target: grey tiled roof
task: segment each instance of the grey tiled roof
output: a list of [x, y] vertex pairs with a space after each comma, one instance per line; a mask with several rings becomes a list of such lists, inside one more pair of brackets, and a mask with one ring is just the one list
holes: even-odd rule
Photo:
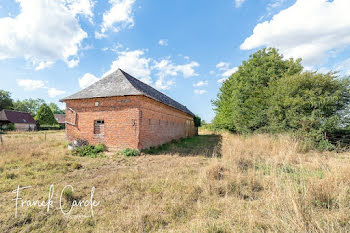
[[160, 92], [148, 85], [133, 77], [120, 69], [112, 73], [98, 81], [86, 88], [59, 101], [71, 100], [76, 99], [82, 99], [102, 97], [126, 96], [131, 95], [141, 95], [146, 96], [155, 100], [162, 103], [194, 116], [194, 114], [184, 106], [171, 98]]

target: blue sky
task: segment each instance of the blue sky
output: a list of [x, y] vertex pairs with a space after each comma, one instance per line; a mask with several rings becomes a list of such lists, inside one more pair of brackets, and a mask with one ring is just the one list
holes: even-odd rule
[[190, 1], [186, 0], [168, 1], [142, 0], [112, 0], [108, 1], [80, 0], [4, 0], [0, 4], [0, 89], [11, 91], [13, 99], [42, 98], [49, 102], [57, 102], [61, 98], [76, 92], [116, 69], [120, 68], [151, 85], [183, 104], [207, 121], [211, 121], [214, 116], [210, 100], [215, 99], [223, 80], [235, 71], [239, 65], [258, 49], [270, 46], [277, 47], [287, 57], [302, 57], [305, 69], [322, 71], [337, 70], [342, 75], [350, 75], [349, 47], [350, 43], [350, 0], [250, 0]]

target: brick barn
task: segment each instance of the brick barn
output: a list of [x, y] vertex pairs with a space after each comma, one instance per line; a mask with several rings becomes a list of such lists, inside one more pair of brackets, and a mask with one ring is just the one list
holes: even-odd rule
[[142, 149], [163, 144], [172, 140], [187, 137], [194, 136], [197, 132], [193, 119], [194, 114], [184, 106], [162, 93], [133, 77], [120, 69], [116, 71], [77, 93], [60, 100], [66, 103], [66, 134], [69, 141], [79, 138], [87, 140], [90, 144], [103, 143], [109, 147], [120, 149], [127, 148]]

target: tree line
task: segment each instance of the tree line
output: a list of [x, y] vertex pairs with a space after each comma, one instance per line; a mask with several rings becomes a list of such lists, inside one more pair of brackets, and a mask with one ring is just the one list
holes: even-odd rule
[[285, 59], [274, 47], [260, 50], [253, 54], [239, 66], [238, 71], [231, 75], [223, 84], [216, 98], [213, 102], [214, 110], [216, 114], [213, 123], [216, 128], [225, 129], [242, 134], [258, 132], [267, 133], [274, 133], [289, 132], [306, 143], [310, 147], [317, 147], [321, 149], [327, 149], [332, 147], [325, 135], [339, 129], [345, 128], [349, 125], [350, 81], [349, 77], [341, 77], [335, 72], [321, 73], [306, 71], [301, 64], [301, 59]]
[[[43, 99], [37, 98], [39, 99], [33, 99], [31, 98], [22, 100], [18, 100], [16, 101], [11, 98], [11, 93], [7, 91], [1, 90], [0, 91], [0, 111], [4, 109], [12, 110], [16, 111], [27, 112], [31, 114], [34, 117], [37, 113], [41, 105], [46, 103]], [[51, 110], [54, 114], [64, 114], [65, 110], [60, 109], [55, 103], [49, 103], [48, 105]]]

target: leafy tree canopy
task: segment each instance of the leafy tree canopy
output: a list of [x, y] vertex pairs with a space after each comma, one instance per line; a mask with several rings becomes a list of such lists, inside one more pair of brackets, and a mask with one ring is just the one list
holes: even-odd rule
[[0, 90], [0, 111], [4, 109], [12, 109], [13, 105], [13, 100], [12, 100], [10, 92], [4, 91], [5, 90]]
[[54, 125], [58, 124], [50, 108], [47, 104], [46, 105], [45, 103], [41, 105], [35, 117], [35, 119], [39, 125]]
[[194, 126], [196, 127], [200, 127], [201, 125], [201, 118], [200, 117], [196, 115], [197, 116], [194, 116], [193, 120], [194, 118]]
[[60, 109], [57, 105], [58, 104], [52, 103], [50, 103], [49, 106], [51, 110], [53, 113], [54, 114], [65, 114], [65, 110]]
[[249, 60], [244, 62], [234, 74], [225, 81], [221, 88], [217, 98], [213, 103], [216, 114], [214, 122], [218, 127], [240, 132], [251, 132], [266, 127], [268, 124], [267, 111], [269, 103], [269, 97], [273, 94], [270, 90], [270, 85], [276, 81], [284, 77], [300, 73], [303, 69], [300, 59], [296, 60], [290, 59], [285, 61], [282, 55], [279, 54], [277, 50], [273, 48], [259, 50], [250, 56]]
[[292, 132], [297, 136], [312, 143], [312, 147], [327, 148], [330, 144], [323, 137], [324, 133], [330, 132], [348, 125], [350, 96], [350, 78], [339, 78], [335, 73], [321, 74], [314, 72], [304, 72], [299, 60], [284, 60], [276, 49], [262, 49], [251, 55], [249, 60], [243, 63], [239, 68], [222, 86], [217, 98], [213, 103], [216, 114], [214, 121], [215, 127], [227, 129], [241, 133], [246, 133], [258, 131], [269, 132]]
[[13, 109], [17, 111], [27, 112], [31, 113], [32, 116], [35, 116], [40, 106], [46, 102], [42, 99], [33, 99], [29, 98], [31, 99], [18, 100], [15, 102], [14, 103]]

